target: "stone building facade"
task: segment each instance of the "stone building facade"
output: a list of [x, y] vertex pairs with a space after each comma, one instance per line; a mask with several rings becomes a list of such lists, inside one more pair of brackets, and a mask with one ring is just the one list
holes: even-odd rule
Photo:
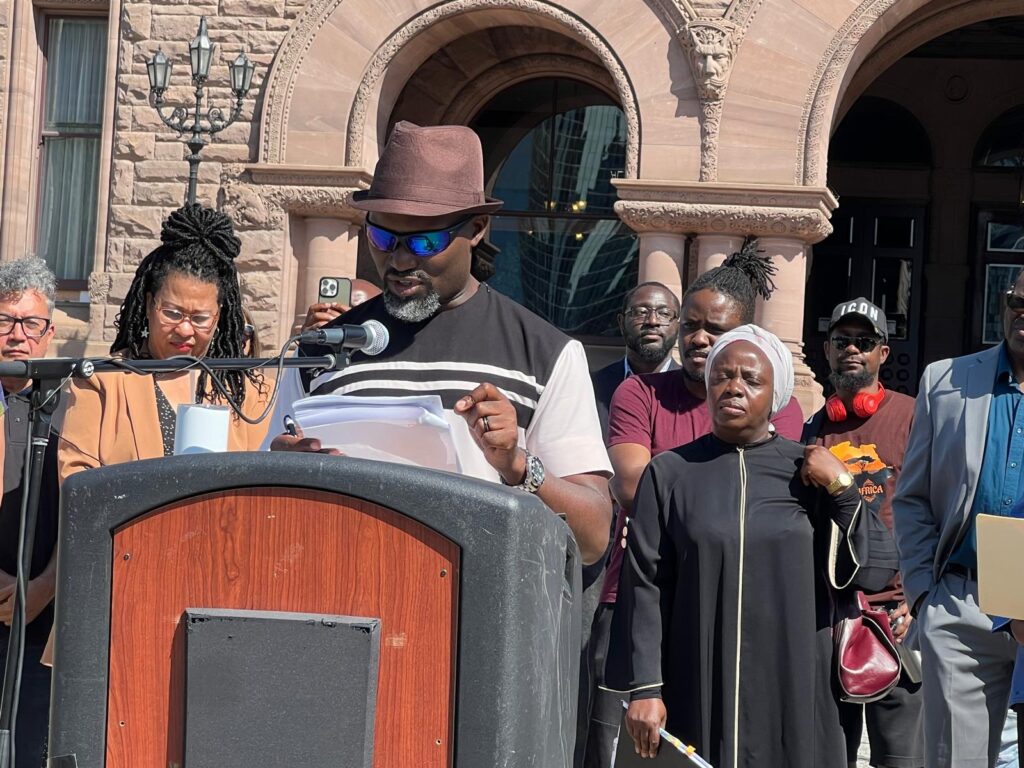
[[[557, 221], [542, 220], [527, 199], [513, 218], [494, 263], [499, 279], [511, 252], [540, 224], [564, 234], [547, 236], [545, 260], [571, 240], [613, 243], [632, 237], [630, 249], [572, 251], [578, 261], [549, 279], [576, 287], [586, 282], [589, 263], [613, 273], [615, 259], [631, 262], [606, 280], [660, 280], [677, 290], [753, 236], [778, 267], [776, 295], [760, 307], [758, 321], [781, 336], [794, 352], [805, 409], [819, 395], [804, 350], [820, 344], [819, 303], [850, 290], [888, 301], [901, 358], [901, 386], [912, 392], [921, 363], [990, 342], [993, 299], [1009, 265], [1024, 262], [1024, 241], [1016, 248], [1021, 159], [997, 141], [992, 163], [978, 159], [979, 143], [1024, 101], [1020, 57], [1013, 45], [1023, 0], [466, 0], [1, 0], [0, 5], [0, 133], [3, 137], [0, 253], [4, 259], [42, 250], [49, 185], [61, 183], [41, 158], [57, 141], [47, 130], [54, 18], [106, 19], [93, 186], [82, 198], [95, 210], [84, 265], [62, 284], [58, 338], [64, 354], [102, 354], [109, 344], [119, 304], [142, 256], [157, 244], [161, 220], [184, 200], [186, 150], [149, 104], [145, 62], [159, 47], [176, 62], [168, 103], [188, 103], [186, 44], [204, 15], [217, 48], [211, 81], [213, 104], [228, 106], [227, 62], [243, 50], [259, 65], [241, 117], [202, 152], [198, 197], [232, 215], [243, 241], [242, 276], [246, 298], [265, 339], [281, 342], [315, 296], [320, 275], [367, 276], [358, 213], [347, 204], [353, 191], [365, 187], [389, 128], [398, 119], [483, 126], [490, 177], [516, 190], [513, 141], [502, 142], [500, 119], [533, 84], [569, 82], [546, 115], [554, 118], [591, 105], [613, 106], [621, 133], [597, 152], [611, 170], [588, 187], [590, 195], [608, 180], [615, 191], [606, 216], [585, 219], [586, 188]], [[845, 230], [832, 233], [848, 197], [858, 223], [873, 217], [875, 254]], [[551, 137], [546, 174], [560, 163], [587, 164], [586, 133], [576, 145]], [[889, 154], [892, 108], [907, 113], [898, 141], [910, 142], [911, 159]], [[831, 141], [848, 113], [862, 122], [843, 142], [852, 154], [830, 160]], [[583, 333], [596, 362], [614, 348], [611, 337]], [[917, 127], [930, 147], [926, 161], [912, 151]], [[561, 189], [549, 179], [547, 204], [554, 210]], [[610, 307], [618, 292], [586, 289]], [[910, 238], [885, 250], [887, 231], [898, 241], [905, 225]], [[875, 101], [891, 109], [862, 114]], [[841, 220], [854, 233], [853, 214]]]

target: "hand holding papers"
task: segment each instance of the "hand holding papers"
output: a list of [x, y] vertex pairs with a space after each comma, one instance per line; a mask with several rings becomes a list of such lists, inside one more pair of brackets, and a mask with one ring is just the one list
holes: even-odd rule
[[407, 397], [359, 397], [340, 395], [322, 395], [300, 399], [294, 403], [294, 416], [305, 437], [319, 439], [323, 448], [335, 448], [347, 456], [412, 465], [455, 472], [460, 472], [460, 464], [451, 433], [451, 427], [445, 416], [440, 398], [435, 395]]
[[628, 705], [623, 701], [624, 714], [620, 727], [613, 768], [656, 768], [660, 766], [691, 766], [695, 765], [699, 768], [714, 768], [701, 757], [692, 746], [688, 746], [663, 728], [659, 728], [660, 741], [657, 755], [653, 759], [641, 757], [636, 751], [632, 739], [627, 730], [625, 715]]

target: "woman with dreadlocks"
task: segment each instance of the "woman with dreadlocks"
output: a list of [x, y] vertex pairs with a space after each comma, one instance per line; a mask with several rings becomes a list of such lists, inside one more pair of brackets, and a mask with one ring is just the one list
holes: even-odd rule
[[[685, 293], [680, 308], [679, 345], [682, 369], [628, 377], [615, 391], [609, 410], [609, 454], [615, 473], [609, 485], [618, 504], [615, 541], [609, 559], [600, 604], [594, 619], [590, 645], [594, 655], [593, 662], [599, 685], [605, 669], [618, 661], [616, 648], [607, 646], [628, 534], [627, 517], [636, 518], [633, 503], [641, 475], [653, 456], [693, 441], [710, 432], [712, 423], [706, 404], [705, 362], [715, 340], [722, 334], [754, 319], [756, 298], [769, 299], [773, 290], [774, 265], [757, 251], [756, 240], [750, 240], [721, 265], [698, 276]], [[621, 717], [621, 693], [599, 690], [594, 701], [587, 744], [587, 766], [606, 766], [611, 762], [612, 747]], [[771, 418], [772, 428], [784, 437], [799, 441], [804, 419], [797, 400], [791, 400]]]
[[[115, 322], [117, 333], [110, 352], [128, 360], [161, 359], [185, 355], [201, 358], [244, 358], [245, 326], [235, 261], [241, 246], [226, 215], [191, 203], [172, 213], [162, 226], [161, 244], [141, 262]], [[188, 403], [224, 404], [229, 397], [251, 419], [261, 414], [267, 404], [267, 389], [257, 371], [217, 371], [212, 374], [192, 370], [148, 376], [125, 373], [107, 373], [74, 382], [63, 430], [59, 459], [61, 478], [88, 468], [172, 454], [177, 405]], [[257, 450], [267, 431], [267, 421], [253, 426], [232, 413], [229, 435], [229, 450]]]

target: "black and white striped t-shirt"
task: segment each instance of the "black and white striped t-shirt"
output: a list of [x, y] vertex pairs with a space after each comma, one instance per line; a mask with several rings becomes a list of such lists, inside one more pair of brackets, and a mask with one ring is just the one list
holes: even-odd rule
[[[485, 381], [500, 389], [516, 408], [521, 445], [542, 459], [548, 472], [559, 477], [589, 472], [611, 472], [601, 433], [583, 346], [510, 299], [483, 284], [465, 303], [418, 323], [406, 323], [388, 315], [382, 297], [376, 297], [336, 319], [332, 324], [359, 324], [373, 318], [387, 326], [391, 338], [386, 350], [373, 358], [356, 352], [350, 365], [342, 371], [326, 373], [313, 380], [303, 379], [303, 389], [313, 394], [335, 394], [373, 396], [439, 395], [449, 421], [465, 474], [498, 481], [498, 474], [488, 465], [463, 418], [452, 411], [457, 400]], [[322, 354], [324, 350], [306, 347], [302, 354]]]

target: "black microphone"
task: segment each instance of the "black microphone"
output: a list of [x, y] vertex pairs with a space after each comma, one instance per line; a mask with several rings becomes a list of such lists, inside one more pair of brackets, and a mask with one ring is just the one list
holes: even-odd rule
[[328, 346], [337, 349], [343, 348], [361, 351], [368, 356], [376, 355], [385, 350], [389, 342], [389, 333], [385, 325], [376, 320], [369, 320], [360, 325], [348, 324], [302, 332], [299, 337], [300, 343], [304, 345]]

